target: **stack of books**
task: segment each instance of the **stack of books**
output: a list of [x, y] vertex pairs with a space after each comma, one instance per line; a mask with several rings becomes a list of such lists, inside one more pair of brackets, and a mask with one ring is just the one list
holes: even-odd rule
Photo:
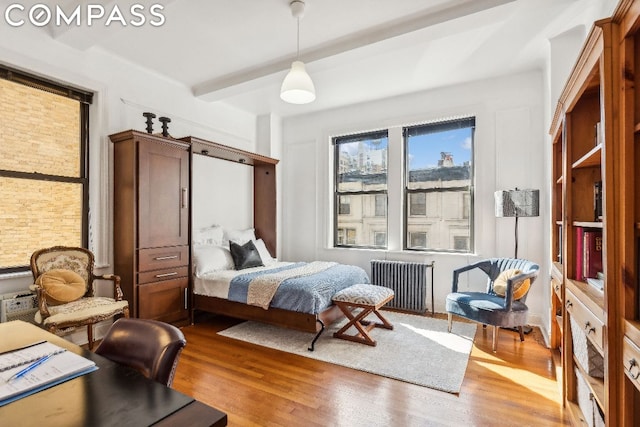
[[576, 227], [576, 279], [581, 281], [588, 282], [588, 279], [598, 279], [598, 273], [603, 272], [602, 253], [603, 242], [601, 229], [592, 229], [584, 227]]

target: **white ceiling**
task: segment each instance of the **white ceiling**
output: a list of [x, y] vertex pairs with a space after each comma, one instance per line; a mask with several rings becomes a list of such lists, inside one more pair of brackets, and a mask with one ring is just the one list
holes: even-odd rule
[[[300, 23], [300, 59], [304, 61], [316, 87], [317, 100], [309, 105], [289, 105], [279, 99], [279, 87], [296, 53], [296, 20], [290, 15], [289, 0], [160, 0], [166, 21], [161, 27], [84, 26], [47, 28], [54, 38], [77, 49], [102, 49], [185, 85], [200, 99], [210, 102], [223, 102], [255, 114], [274, 113], [283, 117], [398, 95], [453, 84], [542, 67], [548, 48], [548, 39], [583, 23], [584, 15], [603, 7], [603, 0], [306, 0], [305, 16]], [[107, 11], [115, 4], [121, 7], [127, 2], [110, 0], [102, 3]], [[59, 0], [61, 6], [78, 4], [71, 0]]]

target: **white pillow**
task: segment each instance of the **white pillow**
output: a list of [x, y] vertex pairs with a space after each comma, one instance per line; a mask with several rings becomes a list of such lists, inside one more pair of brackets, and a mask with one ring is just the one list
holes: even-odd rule
[[232, 241], [242, 245], [249, 241], [255, 241], [256, 239], [255, 232], [254, 228], [250, 228], [245, 230], [230, 230], [224, 229], [224, 244], [228, 246], [228, 241]]
[[264, 265], [267, 266], [277, 261], [270, 255], [270, 254], [263, 240], [259, 239], [253, 242], [257, 250]]
[[196, 274], [199, 277], [205, 274], [221, 270], [232, 270], [235, 268], [232, 256], [229, 250], [220, 246], [206, 245], [194, 247], [194, 262]]
[[214, 226], [199, 229], [195, 234], [193, 240], [193, 245], [207, 245], [222, 246], [224, 242], [224, 232], [222, 227], [214, 225]]

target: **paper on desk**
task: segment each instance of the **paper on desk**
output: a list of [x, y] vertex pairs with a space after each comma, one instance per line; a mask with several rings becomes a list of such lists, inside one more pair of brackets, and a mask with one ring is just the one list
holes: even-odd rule
[[46, 341], [42, 341], [25, 347], [0, 354], [0, 373], [13, 368], [29, 364], [47, 355], [53, 354], [64, 351], [63, 348]]
[[[8, 381], [13, 375], [25, 368], [24, 364], [0, 372], [0, 406], [70, 379], [97, 369], [94, 362], [79, 355], [47, 342], [45, 348], [54, 355], [44, 362], [22, 376]], [[0, 354], [0, 363], [4, 362], [5, 357], [15, 359], [15, 355], [9, 356], [10, 353]], [[16, 352], [34, 352], [33, 346], [17, 350]]]

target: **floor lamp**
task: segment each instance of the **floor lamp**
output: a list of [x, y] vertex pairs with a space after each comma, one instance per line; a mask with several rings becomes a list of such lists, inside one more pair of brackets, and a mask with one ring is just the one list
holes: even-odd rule
[[520, 189], [516, 188], [515, 190], [502, 190], [494, 192], [495, 202], [495, 213], [496, 217], [515, 217], [515, 251], [514, 258], [518, 258], [518, 217], [534, 217], [539, 216], [539, 190], [529, 189]]
[[[494, 192], [495, 202], [495, 213], [496, 217], [515, 217], [515, 247], [514, 258], [518, 259], [518, 217], [534, 217], [539, 216], [539, 190], [529, 189], [523, 189], [519, 190], [516, 186], [515, 190], [503, 190]], [[524, 334], [529, 334], [532, 330], [531, 326], [525, 325], [523, 329]], [[518, 328], [506, 328], [517, 332]]]

